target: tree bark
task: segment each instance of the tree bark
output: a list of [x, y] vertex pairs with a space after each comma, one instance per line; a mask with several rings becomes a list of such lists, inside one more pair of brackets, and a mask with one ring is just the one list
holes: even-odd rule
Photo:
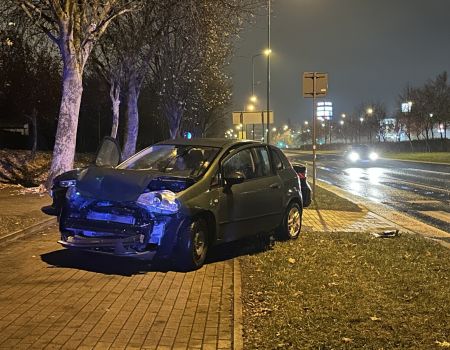
[[125, 160], [130, 157], [136, 153], [136, 145], [139, 128], [139, 117], [138, 104], [139, 92], [140, 88], [138, 83], [135, 77], [131, 76], [129, 81], [127, 95], [127, 106], [125, 126], [124, 143], [123, 155]]
[[121, 88], [119, 82], [113, 82], [111, 83], [110, 92], [110, 96], [112, 104], [112, 118], [111, 137], [117, 139], [118, 125], [119, 124], [120, 106], [121, 101], [120, 100], [120, 92]]
[[179, 108], [175, 107], [170, 107], [166, 108], [166, 115], [169, 122], [169, 127], [170, 139], [174, 139], [180, 136], [180, 129], [183, 112]]
[[72, 169], [75, 154], [78, 119], [83, 88], [82, 83], [82, 69], [74, 63], [76, 59], [73, 55], [69, 60], [64, 62], [62, 95], [58, 122], [53, 153], [52, 162], [46, 187], [50, 188], [54, 177], [62, 173]]

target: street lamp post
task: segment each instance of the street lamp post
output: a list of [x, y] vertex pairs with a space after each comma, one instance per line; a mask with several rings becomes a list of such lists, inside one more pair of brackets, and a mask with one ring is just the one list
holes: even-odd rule
[[267, 134], [266, 139], [268, 145], [270, 141], [269, 127], [270, 119], [270, 114], [269, 116], [270, 110], [270, 64], [271, 42], [270, 32], [271, 24], [271, 0], [268, 0], [268, 4], [267, 19], [268, 23], [267, 34], [267, 39], [268, 43], [267, 48], [267, 115], [266, 117], [267, 121], [267, 125], [266, 132]]
[[366, 109], [367, 116], [367, 120], [369, 120], [368, 124], [369, 128], [369, 142], [372, 143], [372, 127], [371, 129], [372, 122], [370, 121], [370, 117], [371, 117], [373, 113], [373, 109], [370, 107]]

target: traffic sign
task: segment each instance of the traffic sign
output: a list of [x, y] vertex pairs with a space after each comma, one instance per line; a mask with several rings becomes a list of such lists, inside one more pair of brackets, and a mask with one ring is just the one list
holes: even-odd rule
[[[326, 96], [328, 91], [328, 73], [318, 72], [303, 72], [303, 97], [307, 98], [320, 97]], [[315, 88], [315, 95], [314, 92], [314, 86]]]

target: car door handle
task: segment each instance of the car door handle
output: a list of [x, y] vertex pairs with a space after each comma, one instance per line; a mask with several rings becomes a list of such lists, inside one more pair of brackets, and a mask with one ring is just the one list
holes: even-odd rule
[[281, 188], [281, 185], [277, 183], [273, 183], [275, 184], [271, 184], [270, 187], [272, 189], [277, 189]]

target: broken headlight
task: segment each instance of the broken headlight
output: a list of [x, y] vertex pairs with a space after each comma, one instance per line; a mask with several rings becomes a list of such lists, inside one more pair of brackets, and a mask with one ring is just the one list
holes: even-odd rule
[[141, 194], [137, 200], [137, 204], [143, 207], [149, 211], [162, 214], [174, 214], [178, 212], [179, 208], [179, 203], [176, 198], [176, 194], [171, 191], [165, 190], [157, 191], [145, 193]]

